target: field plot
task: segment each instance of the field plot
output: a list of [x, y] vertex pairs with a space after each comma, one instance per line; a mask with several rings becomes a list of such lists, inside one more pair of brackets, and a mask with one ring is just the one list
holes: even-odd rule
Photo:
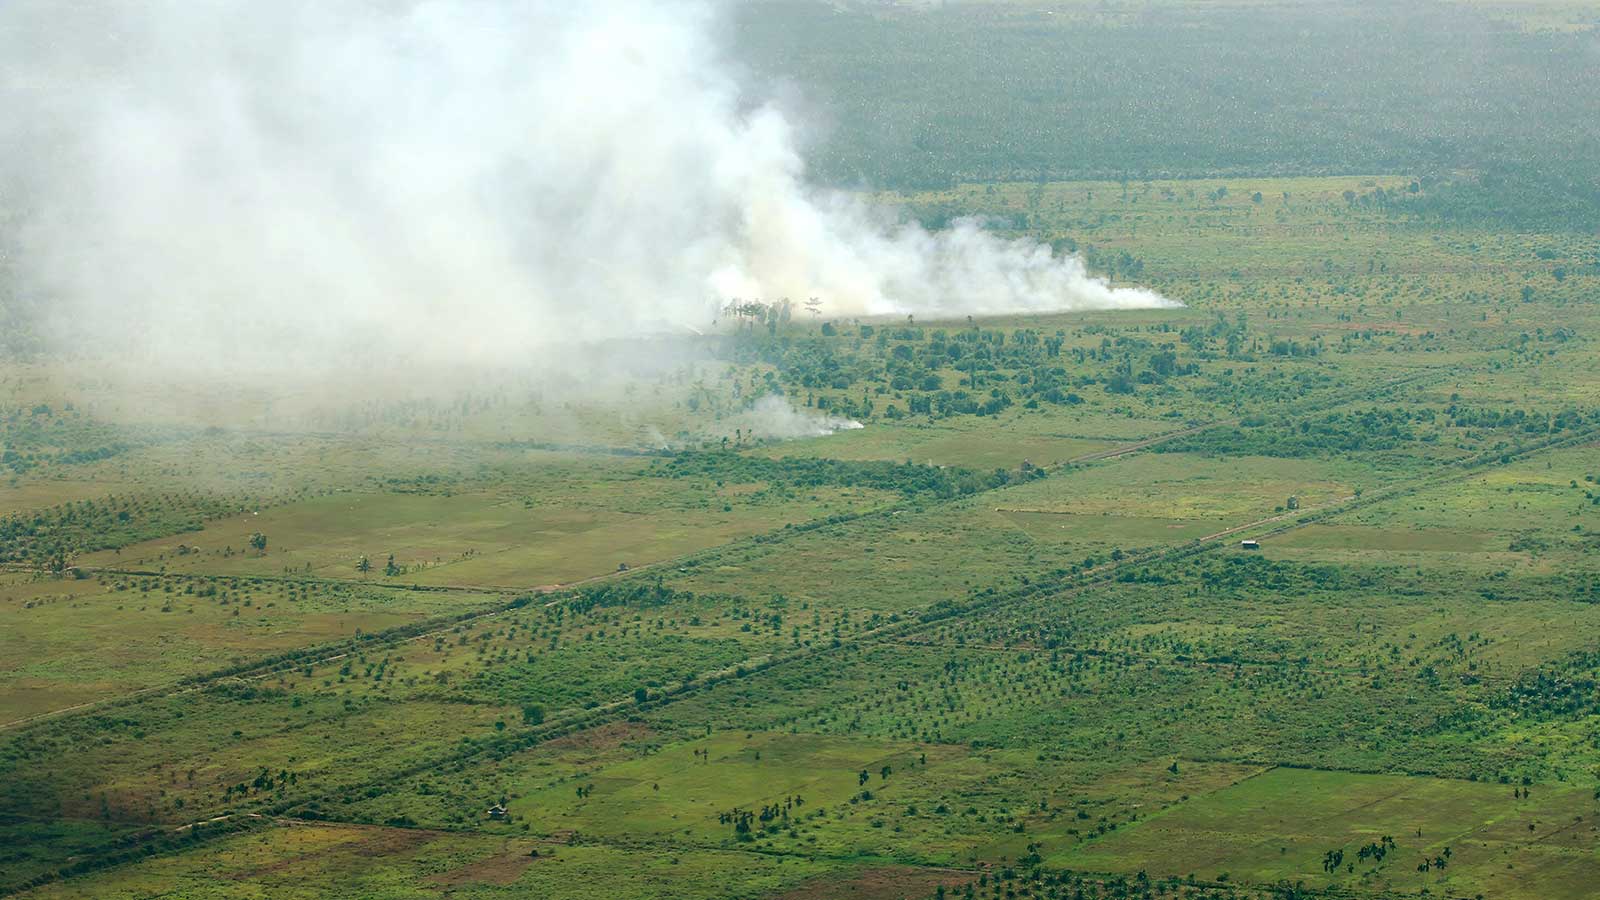
[[757, 597], [778, 594], [825, 609], [895, 613], [962, 595], [986, 585], [1016, 583], [1026, 572], [1075, 564], [1097, 551], [1109, 551], [1110, 545], [1094, 530], [1037, 540], [1000, 511], [970, 501], [918, 511], [907, 510], [808, 532], [781, 542], [723, 552], [666, 576], [674, 586], [704, 592], [723, 592]]
[[[658, 561], [814, 517], [872, 507], [884, 499], [870, 491], [821, 489], [800, 503], [772, 502], [737, 487], [681, 485], [657, 480], [636, 480], [612, 488], [616, 506], [608, 506], [600, 493], [575, 507], [499, 492], [471, 492], [455, 494], [336, 494], [210, 523], [202, 532], [154, 541], [84, 558], [85, 565], [243, 576], [287, 573], [346, 579], [515, 590], [557, 585]], [[269, 539], [264, 553], [249, 549], [250, 536], [259, 532]], [[396, 570], [385, 577], [386, 559], [392, 556]], [[369, 561], [369, 573], [358, 568], [363, 556]]]
[[450, 819], [438, 804], [504, 801], [510, 812], [503, 821], [486, 821], [481, 810], [467, 820], [480, 830], [558, 840], [574, 833], [628, 843], [647, 840], [834, 857], [917, 859], [938, 865], [961, 866], [1027, 852], [1027, 844], [1071, 845], [1100, 823], [1138, 817], [1194, 794], [1218, 790], [1260, 770], [1248, 765], [1185, 763], [1182, 773], [1169, 771], [1166, 761], [1119, 768], [1111, 762], [955, 745], [876, 740], [804, 731], [736, 731], [682, 742], [660, 743], [658, 734], [633, 725], [603, 729], [593, 739], [568, 740], [477, 769], [464, 777], [427, 775], [414, 794], [373, 798], [349, 812], [374, 821], [414, 815], [425, 826]]
[[1192, 520], [1156, 518], [1135, 516], [1081, 515], [1065, 512], [1000, 509], [999, 514], [1035, 539], [1046, 541], [1093, 535], [1113, 546], [1140, 547], [1203, 537], [1224, 529], [1231, 522], [1226, 519]]
[[994, 490], [981, 499], [922, 510], [908, 509], [803, 534], [782, 542], [713, 556], [697, 563], [686, 576], [669, 576], [677, 586], [759, 596], [773, 591], [829, 607], [900, 610], [961, 596], [978, 586], [1019, 585], [1022, 578], [1111, 558], [1115, 554], [1179, 544], [1236, 525], [1283, 515], [1291, 498], [1303, 510], [1347, 498], [1370, 473], [1357, 464], [1338, 461], [1258, 459], [1222, 460], [1166, 454], [1146, 454], [1073, 468], [1030, 483]]
[[[373, 702], [345, 704], [330, 697], [308, 702], [238, 686], [201, 697], [177, 695], [120, 712], [113, 718], [6, 743], [10, 753], [3, 790], [11, 809], [38, 814], [119, 822], [158, 822], [177, 825], [224, 812], [249, 800], [294, 794], [342, 781], [376, 767], [397, 767], [438, 756], [467, 738], [495, 735], [497, 723], [513, 718], [510, 708], [416, 701], [402, 705]], [[50, 756], [73, 744], [84, 765], [66, 770], [49, 765]], [[99, 740], [81, 740], [85, 727], [99, 735]]]
[[330, 884], [337, 884], [340, 895], [385, 900], [419, 900], [444, 895], [473, 898], [557, 895], [578, 898], [645, 900], [688, 889], [701, 897], [734, 898], [774, 894], [824, 876], [846, 878], [849, 866], [787, 857], [760, 859], [745, 854], [691, 849], [653, 852], [558, 844], [496, 836], [366, 826], [305, 823], [261, 829], [227, 837], [185, 856], [156, 859], [34, 892], [32, 897], [133, 899], [158, 895], [229, 900], [268, 896], [293, 900], [329, 897]]
[[882, 766], [910, 768], [927, 749], [914, 745], [823, 736], [758, 733], [714, 736], [701, 741], [671, 746], [646, 758], [607, 767], [583, 779], [581, 796], [574, 798], [574, 785], [564, 785], [518, 798], [508, 805], [512, 813], [550, 831], [569, 830], [600, 834], [651, 833], [733, 844], [738, 823], [719, 821], [719, 814], [740, 810], [759, 812], [772, 806], [787, 807], [783, 819], [803, 817], [804, 813], [845, 803], [860, 790], [858, 772], [867, 771], [877, 780]]
[[1056, 477], [998, 492], [991, 499], [1008, 511], [1066, 513], [1089, 518], [1100, 515], [1177, 520], [1227, 521], [1236, 524], [1283, 513], [1292, 496], [1300, 508], [1309, 508], [1350, 497], [1356, 488], [1375, 483], [1386, 477], [1355, 461], [1248, 457], [1220, 458], [1161, 452], [1095, 464]]
[[429, 618], [456, 615], [489, 606], [498, 599], [492, 595], [401, 591], [379, 587], [259, 582], [254, 580], [134, 577], [60, 581], [0, 575], [0, 719], [0, 723], [159, 685], [281, 651], [347, 638]]
[[1264, 544], [1269, 553], [1286, 558], [1357, 562], [1384, 560], [1413, 565], [1438, 565], [1530, 575], [1559, 573], [1581, 564], [1600, 530], [1600, 484], [1600, 451], [1589, 445], [1560, 450], [1501, 466], [1482, 474], [1387, 501], [1332, 519], [1326, 526], [1313, 528]]
[[1375, 550], [1398, 554], [1421, 553], [1476, 554], [1490, 551], [1496, 544], [1493, 532], [1446, 529], [1387, 529], [1356, 525], [1331, 524], [1304, 528], [1271, 543], [1273, 548], [1299, 548], [1345, 550]]
[[[1195, 799], [1063, 854], [1051, 862], [1069, 867], [1113, 871], [1156, 864], [1155, 872], [1270, 883], [1280, 881], [1411, 892], [1425, 888], [1452, 896], [1575, 898], [1591, 896], [1600, 868], [1594, 848], [1600, 836], [1593, 799], [1579, 789], [1543, 785], [1531, 789], [1529, 798], [1513, 797], [1513, 786], [1414, 778], [1278, 769]], [[1341, 863], [1330, 871], [1323, 864], [1329, 851], [1342, 851]], [[1382, 855], [1361, 855], [1360, 849], [1377, 845]]]

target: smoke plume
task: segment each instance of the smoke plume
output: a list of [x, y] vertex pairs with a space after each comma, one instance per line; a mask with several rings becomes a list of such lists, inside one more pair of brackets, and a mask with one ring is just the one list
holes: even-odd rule
[[795, 408], [783, 397], [769, 394], [757, 400], [750, 408], [723, 425], [721, 430], [726, 433], [741, 430], [745, 436], [757, 439], [787, 440], [830, 435], [841, 431], [856, 430], [864, 427], [861, 422], [848, 418]]
[[23, 289], [49, 308], [57, 335], [177, 369], [319, 366], [331, 359], [410, 365], [466, 360], [491, 364], [526, 362], [546, 345], [705, 327], [728, 298], [819, 297], [827, 315], [980, 313], [1176, 305], [1147, 290], [1112, 287], [1039, 243], [1000, 239], [969, 220], [939, 233], [888, 220], [858, 198], [808, 185], [793, 120], [747, 92], [719, 50], [716, 6], [675, 0], [610, 0], [600, 3], [493, 0], [272, 0], [10, 0], [0, 9], [0, 201], [20, 222], [7, 237]]

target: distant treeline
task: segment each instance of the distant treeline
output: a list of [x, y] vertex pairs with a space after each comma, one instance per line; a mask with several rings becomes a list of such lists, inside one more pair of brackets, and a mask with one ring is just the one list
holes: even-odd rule
[[1352, 453], [1372, 453], [1402, 449], [1414, 443], [1430, 444], [1439, 442], [1442, 428], [1492, 430], [1506, 433], [1502, 436], [1551, 436], [1573, 433], [1600, 421], [1600, 412], [1569, 409], [1546, 411], [1505, 408], [1472, 408], [1453, 405], [1445, 409], [1389, 407], [1343, 410], [1269, 422], [1264, 416], [1245, 417], [1237, 427], [1211, 429], [1171, 440], [1152, 448], [1156, 453], [1196, 453], [1215, 455], [1299, 458]]
[[[1533, 165], [1522, 167], [1498, 165], [1474, 174], [1447, 176], [1422, 182], [1428, 187], [1423, 192], [1402, 197], [1397, 208], [1444, 222], [1537, 231], [1558, 230], [1600, 231], [1600, 163], [1590, 159], [1585, 166]], [[1600, 257], [1593, 262], [1600, 268]]]
[[1021, 4], [875, 5], [775, 0], [740, 6], [731, 48], [743, 63], [775, 84], [795, 84], [832, 125], [807, 155], [816, 174], [837, 184], [942, 189], [958, 182], [1488, 171], [1419, 202], [1419, 208], [1454, 218], [1480, 215], [1517, 225], [1592, 221], [1600, 142], [1600, 66], [1593, 31], [1525, 30], [1488, 10], [1460, 4], [1164, 4], [1143, 12], [1043, 10]]

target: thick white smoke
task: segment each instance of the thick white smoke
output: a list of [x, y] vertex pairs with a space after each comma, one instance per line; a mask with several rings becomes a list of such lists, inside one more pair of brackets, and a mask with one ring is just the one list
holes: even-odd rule
[[49, 300], [62, 331], [178, 366], [305, 364], [333, 357], [425, 361], [524, 362], [541, 344], [706, 325], [726, 298], [820, 297], [827, 315], [905, 312], [940, 314], [1175, 305], [1146, 290], [1113, 288], [1037, 243], [1000, 240], [969, 222], [940, 233], [884, 222], [858, 199], [808, 187], [791, 120], [743, 92], [717, 45], [717, 9], [694, 1], [452, 0], [6, 0], [0, 17], [0, 206], [21, 207], [22, 233], [11, 237], [26, 291]]

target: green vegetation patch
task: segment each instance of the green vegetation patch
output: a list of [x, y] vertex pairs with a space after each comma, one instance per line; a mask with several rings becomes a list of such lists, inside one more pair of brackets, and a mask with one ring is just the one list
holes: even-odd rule
[[1459, 896], [1495, 891], [1500, 896], [1564, 898], [1586, 897], [1600, 872], [1592, 847], [1600, 836], [1590, 792], [1556, 786], [1518, 787], [1434, 779], [1277, 769], [1196, 799], [1050, 860], [1066, 867], [1114, 871], [1147, 868], [1154, 874], [1200, 874], [1208, 880], [1227, 878], [1259, 883], [1286, 881], [1378, 891], [1429, 891]]

